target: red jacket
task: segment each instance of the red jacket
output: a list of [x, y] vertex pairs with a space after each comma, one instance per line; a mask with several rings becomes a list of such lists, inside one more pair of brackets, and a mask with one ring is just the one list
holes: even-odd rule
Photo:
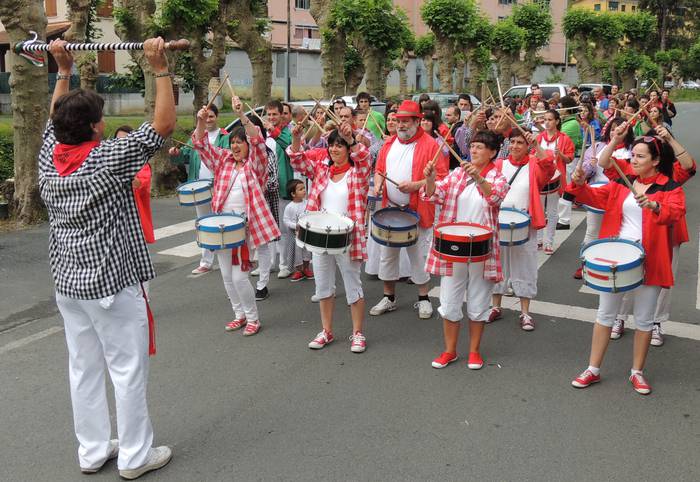
[[135, 179], [140, 182], [140, 186], [133, 188], [134, 194], [134, 198], [139, 216], [145, 241], [149, 244], [155, 243], [154, 233], [150, 203], [151, 179], [152, 175], [150, 166], [147, 162], [140, 171], [136, 174]]
[[[531, 227], [537, 230], [546, 226], [546, 220], [541, 200], [540, 190], [548, 183], [556, 170], [553, 155], [549, 155], [545, 159], [540, 159], [529, 153], [529, 207], [528, 211], [531, 218]], [[502, 172], [503, 163], [505, 159], [496, 159], [495, 164], [498, 171]]]
[[[417, 133], [416, 143], [412, 166], [412, 182], [424, 180], [424, 170], [426, 166], [441, 149], [435, 139], [428, 135], [419, 127]], [[417, 190], [410, 194], [409, 207], [420, 215], [419, 227], [428, 228], [433, 225], [435, 213], [435, 205], [421, 199]], [[379, 152], [374, 171], [386, 174], [386, 157], [397, 136], [393, 135], [387, 139]], [[435, 166], [437, 180], [443, 179], [449, 173], [449, 158], [440, 152]], [[388, 207], [388, 197], [383, 195], [382, 207]]]
[[[561, 132], [557, 132], [557, 138], [556, 136], [557, 149], [565, 156], [573, 161], [575, 154], [575, 147], [573, 142], [569, 136]], [[566, 165], [560, 158], [556, 158], [556, 166], [562, 180], [560, 187], [560, 195], [563, 193], [566, 181]], [[546, 134], [544, 131], [538, 134], [537, 139], [537, 143], [540, 143]]]
[[[660, 173], [656, 182], [647, 189], [646, 194], [650, 201], [660, 202], [660, 212], [656, 214], [649, 209], [642, 209], [642, 245], [646, 253], [644, 264], [645, 276], [644, 285], [671, 287], [674, 282], [671, 264], [672, 256], [672, 225], [677, 224], [685, 215], [685, 195], [679, 184]], [[630, 191], [620, 179], [597, 188], [592, 188], [586, 184], [579, 186], [572, 183], [567, 187], [567, 191], [574, 195], [579, 202], [605, 210], [600, 231], [599, 238], [615, 237], [620, 233], [623, 217], [622, 206]]]

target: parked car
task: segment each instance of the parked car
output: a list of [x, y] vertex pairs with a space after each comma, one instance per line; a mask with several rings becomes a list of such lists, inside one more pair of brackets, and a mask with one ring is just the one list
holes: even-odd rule
[[[460, 94], [450, 93], [440, 93], [435, 92], [431, 93], [426, 93], [430, 98], [431, 100], [435, 100], [442, 109], [447, 107], [456, 103], [458, 99]], [[472, 94], [468, 94], [471, 100], [472, 106], [475, 108], [482, 104], [479, 98]], [[414, 94], [411, 100], [417, 102], [421, 94]]]
[[681, 84], [681, 88], [695, 90], [700, 89], [700, 85], [699, 83], [695, 81], [689, 80], [690, 81], [685, 81]]
[[[545, 99], [551, 99], [553, 92], [558, 92], [561, 97], [567, 95], [569, 86], [566, 84], [538, 84]], [[523, 98], [530, 94], [531, 94], [530, 83], [525, 85], [517, 85], [510, 88], [504, 95], [504, 97]]]
[[594, 88], [599, 87], [603, 89], [605, 95], [609, 95], [611, 92], [611, 84], [603, 83], [585, 83], [577, 85], [580, 93], [594, 90]]

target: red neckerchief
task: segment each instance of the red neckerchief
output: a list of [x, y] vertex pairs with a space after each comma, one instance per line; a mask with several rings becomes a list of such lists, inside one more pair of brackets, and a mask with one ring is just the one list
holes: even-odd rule
[[495, 167], [495, 165], [493, 161], [489, 161], [485, 167], [481, 170], [479, 174], [480, 176], [485, 178], [487, 173], [493, 168]]
[[529, 161], [529, 156], [526, 154], [520, 162], [514, 160], [512, 154], [508, 156], [508, 160], [512, 165], [520, 167], [526, 165]]
[[92, 150], [101, 143], [98, 141], [89, 141], [74, 145], [59, 143], [55, 146], [53, 156], [53, 164], [61, 177], [69, 175], [77, 170], [88, 156]]
[[510, 129], [502, 134], [504, 138], [505, 139], [509, 139], [513, 129], [511, 127]]
[[350, 162], [345, 162], [345, 163], [339, 166], [334, 163], [330, 166], [330, 176], [333, 177], [333, 176], [347, 172], [352, 166], [351, 166]]
[[418, 140], [424, 133], [423, 129], [419, 127], [415, 135], [409, 139], [405, 141], [400, 138], [397, 133], [397, 140], [402, 144], [410, 144]]
[[636, 180], [645, 185], [652, 184], [656, 182], [660, 174], [658, 172], [648, 177], [644, 178], [640, 176], [637, 177]]
[[626, 147], [624, 142], [622, 143], [620, 143], [615, 146], [614, 150], [616, 150], [621, 149]]
[[557, 141], [557, 140], [559, 136], [559, 131], [556, 131], [556, 133], [552, 139], [549, 139], [547, 135], [547, 131], [545, 130], [542, 132], [543, 138], [547, 144], [549, 144]]

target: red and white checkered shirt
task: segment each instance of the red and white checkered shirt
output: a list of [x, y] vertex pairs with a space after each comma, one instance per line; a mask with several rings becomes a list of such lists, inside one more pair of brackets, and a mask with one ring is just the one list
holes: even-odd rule
[[[481, 175], [491, 184], [491, 195], [484, 198], [488, 205], [485, 215], [487, 225], [493, 232], [492, 244], [490, 257], [484, 263], [484, 279], [496, 282], [503, 280], [498, 233], [498, 219], [501, 203], [505, 197], [510, 187], [504, 175], [490, 162], [490, 168], [486, 174], [482, 171]], [[457, 200], [469, 181], [474, 182], [463, 168], [457, 168], [442, 180], [436, 182], [435, 192], [430, 198], [426, 197], [425, 187], [421, 187], [420, 194], [423, 199], [442, 206], [438, 223], [456, 222], [457, 210]], [[425, 270], [434, 275], [449, 276], [453, 274], [452, 263], [438, 258], [431, 249], [426, 262]], [[477, 186], [479, 194], [484, 197], [481, 187]]]
[[[349, 152], [354, 165], [348, 172], [348, 215], [355, 223], [352, 235], [350, 254], [351, 260], [367, 260], [365, 217], [369, 184], [370, 167], [368, 150], [363, 144], [357, 144], [358, 150]], [[321, 194], [327, 187], [330, 177], [330, 160], [327, 147], [298, 152], [293, 152], [290, 145], [287, 151], [293, 169], [313, 180], [308, 197], [307, 211], [317, 211], [321, 209]]]
[[[263, 195], [262, 188], [266, 183], [268, 159], [264, 140], [258, 130], [258, 136], [246, 138], [250, 147], [248, 159], [243, 163], [243, 169], [239, 171], [246, 205], [247, 229], [247, 239], [250, 249], [254, 249], [281, 236], [279, 228]], [[236, 163], [230, 150], [217, 147], [210, 144], [206, 135], [200, 140], [196, 140], [193, 133], [192, 140], [194, 149], [198, 152], [203, 163], [213, 172], [214, 176], [212, 207], [213, 212], [220, 213], [223, 208], [229, 189], [230, 184], [234, 179]]]

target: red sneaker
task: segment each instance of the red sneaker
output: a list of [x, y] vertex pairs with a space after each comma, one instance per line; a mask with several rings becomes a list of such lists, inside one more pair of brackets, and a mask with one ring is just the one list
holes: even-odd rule
[[258, 321], [252, 321], [247, 323], [243, 333], [244, 336], [250, 336], [254, 335], [258, 333], [260, 329], [260, 322]]
[[458, 355], [455, 353], [443, 352], [441, 355], [432, 361], [432, 368], [443, 368], [450, 364], [458, 359]]
[[323, 329], [308, 345], [309, 348], [314, 349], [322, 349], [327, 345], [334, 341], [334, 337], [332, 333], [327, 332]]
[[548, 244], [544, 246], [544, 253], [547, 255], [552, 255], [554, 252], [553, 246], [549, 244]]
[[575, 272], [573, 275], [573, 278], [578, 280], [582, 279], [582, 267], [579, 267]]
[[651, 388], [647, 381], [641, 373], [635, 373], [630, 376], [629, 379], [632, 384], [635, 391], [643, 395], [647, 395], [651, 392]]
[[310, 267], [303, 269], [303, 273], [306, 278], [309, 279], [314, 279], [314, 273], [311, 267]]
[[246, 320], [247, 319], [243, 318], [241, 319], [237, 319], [233, 321], [226, 324], [225, 326], [225, 330], [228, 331], [234, 331], [239, 329], [246, 325]]
[[488, 320], [485, 322], [490, 323], [501, 318], [502, 318], [502, 309], [498, 307], [493, 307], [490, 312]]
[[297, 282], [303, 280], [305, 277], [302, 271], [295, 271], [290, 278], [290, 281], [293, 282]]
[[577, 377], [571, 382], [573, 387], [580, 388], [585, 388], [589, 386], [594, 383], [600, 382], [600, 375], [595, 375], [589, 370], [587, 369]]
[[468, 369], [477, 370], [482, 368], [484, 363], [480, 353], [476, 352], [470, 352], [467, 364]]

